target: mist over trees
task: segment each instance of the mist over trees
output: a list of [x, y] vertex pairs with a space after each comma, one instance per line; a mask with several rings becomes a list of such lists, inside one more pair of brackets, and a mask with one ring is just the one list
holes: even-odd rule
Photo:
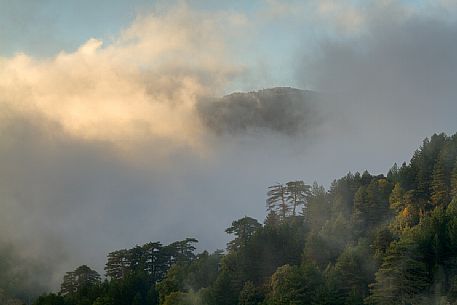
[[234, 135], [252, 132], [265, 131], [277, 133], [290, 136], [308, 133], [307, 128], [315, 128], [319, 123], [318, 118], [320, 114], [317, 106], [318, 94], [312, 91], [308, 91], [287, 87], [277, 87], [251, 92], [239, 92], [230, 94], [220, 98], [204, 98], [199, 101], [197, 105], [198, 114], [203, 123], [208, 129], [217, 134], [230, 134]]
[[103, 281], [97, 272], [84, 265], [64, 275], [60, 292], [41, 295], [33, 304], [38, 305], [123, 305], [127, 304], [162, 305], [257, 305], [307, 304], [318, 305], [368, 305], [457, 304], [457, 135], [436, 134], [423, 142], [408, 164], [394, 165], [386, 175], [373, 175], [367, 172], [349, 174], [332, 182], [329, 191], [317, 184], [309, 185], [300, 180], [274, 184], [266, 190], [266, 219], [262, 222], [247, 216], [232, 222], [225, 232], [233, 236], [225, 251], [196, 253], [196, 239], [190, 237], [164, 246], [159, 242], [152, 242], [129, 249], [116, 250], [108, 254]]

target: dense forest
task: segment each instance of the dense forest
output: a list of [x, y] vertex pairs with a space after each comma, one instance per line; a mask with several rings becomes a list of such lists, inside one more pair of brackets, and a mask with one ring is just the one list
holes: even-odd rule
[[385, 305], [457, 304], [457, 135], [450, 136], [439, 134], [425, 140], [408, 164], [394, 165], [386, 175], [373, 175], [367, 172], [349, 174], [333, 182], [328, 191], [316, 183], [308, 185], [301, 181], [292, 181], [267, 188], [266, 217], [263, 223], [248, 216], [237, 220], [225, 231], [234, 237], [222, 251], [196, 253], [196, 239], [189, 238], [166, 245], [155, 241], [129, 249], [116, 250], [108, 254], [103, 277], [85, 264], [65, 274], [60, 292], [42, 295], [34, 301], [35, 305], [220, 305], [300, 305], [357, 305], [362, 304]]

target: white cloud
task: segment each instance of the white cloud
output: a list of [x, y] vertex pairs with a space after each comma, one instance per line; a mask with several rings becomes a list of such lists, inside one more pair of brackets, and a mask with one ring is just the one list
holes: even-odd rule
[[[160, 141], [162, 145], [182, 145], [199, 149], [201, 128], [194, 112], [194, 105], [199, 96], [219, 93], [229, 79], [239, 71], [226, 50], [225, 33], [243, 24], [243, 18], [238, 14], [213, 15], [192, 10], [185, 5], [180, 5], [162, 14], [149, 14], [139, 17], [108, 46], [94, 38], [87, 41], [74, 52], [62, 52], [55, 57], [43, 60], [23, 54], [0, 59], [0, 102], [2, 109], [10, 109], [9, 116], [13, 113], [40, 115], [46, 119], [59, 124], [70, 135], [88, 140], [107, 141], [122, 145], [145, 141]], [[6, 111], [2, 111], [0, 115], [6, 117]]]

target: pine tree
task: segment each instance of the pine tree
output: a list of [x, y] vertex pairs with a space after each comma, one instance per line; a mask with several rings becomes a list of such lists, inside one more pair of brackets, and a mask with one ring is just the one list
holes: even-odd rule
[[375, 274], [375, 283], [371, 285], [371, 295], [367, 300], [368, 304], [381, 305], [404, 305], [415, 304], [420, 295], [430, 284], [427, 269], [420, 251], [418, 252], [417, 243], [408, 236], [405, 236], [397, 242], [393, 243], [385, 257], [381, 266]]
[[269, 212], [273, 211], [279, 214], [282, 220], [283, 220], [289, 215], [290, 211], [290, 207], [287, 202], [288, 193], [287, 188], [282, 184], [278, 184], [268, 187], [269, 191], [267, 193], [268, 197], [266, 201], [267, 205], [267, 211]]
[[414, 155], [411, 161], [411, 166], [416, 170], [416, 197], [424, 201], [428, 201], [432, 193], [432, 188], [433, 174], [438, 158], [450, 139], [443, 133], [440, 134], [434, 134], [429, 141], [429, 139], [425, 139], [422, 146]]
[[352, 303], [347, 301], [346, 304], [361, 304], [363, 299], [368, 295], [368, 284], [373, 281], [373, 275], [376, 270], [374, 261], [370, 254], [370, 247], [367, 242], [362, 241], [356, 246], [348, 246], [339, 257], [335, 265], [335, 270], [340, 280], [339, 288], [344, 296], [347, 300], [352, 299]]
[[296, 217], [296, 210], [298, 206], [302, 206], [304, 211], [306, 211], [306, 205], [307, 201], [311, 194], [310, 190], [312, 186], [306, 184], [301, 180], [297, 181], [291, 181], [286, 183], [287, 195], [286, 201], [292, 206], [292, 215]]
[[280, 224], [280, 220], [278, 215], [273, 211], [270, 211], [267, 215], [264, 222], [264, 225], [268, 227], [275, 227], [279, 225]]
[[100, 279], [100, 275], [95, 271], [85, 265], [77, 267], [73, 272], [67, 272], [61, 285], [61, 294], [65, 295], [66, 294], [72, 294], [77, 292], [82, 288], [95, 285], [100, 284], [101, 280]]
[[400, 183], [396, 183], [389, 197], [390, 208], [396, 212], [397, 213], [401, 212], [405, 207], [405, 203], [403, 199], [404, 194], [405, 192], [401, 186]]
[[394, 163], [394, 164], [388, 172], [387, 177], [387, 178], [390, 182], [397, 183], [398, 183], [399, 173], [399, 169], [397, 163]]
[[392, 186], [384, 177], [379, 179], [374, 179], [368, 184], [370, 185], [360, 187], [354, 197], [354, 213], [353, 218], [359, 232], [361, 233], [368, 229], [369, 230], [373, 229], [380, 223], [390, 216], [389, 207], [389, 196]]
[[450, 193], [452, 197], [453, 198], [457, 197], [457, 158], [453, 168], [451, 175], [450, 188], [451, 188]]
[[153, 283], [161, 280], [165, 276], [167, 267], [166, 264], [167, 261], [162, 252], [163, 247], [160, 242], [151, 242], [143, 245], [144, 253], [144, 261], [145, 267], [144, 265], [145, 270], [150, 276]]
[[231, 226], [224, 231], [229, 234], [233, 234], [236, 236], [234, 240], [230, 241], [227, 245], [228, 251], [235, 251], [243, 247], [246, 247], [247, 243], [252, 236], [261, 226], [261, 225], [256, 219], [246, 216], [236, 221], [233, 221]]
[[237, 287], [236, 282], [234, 278], [234, 274], [226, 270], [222, 270], [216, 280], [212, 286], [211, 290], [208, 297], [208, 305], [233, 305], [238, 303], [239, 297], [239, 293], [242, 287]]
[[112, 279], [121, 279], [125, 277], [129, 273], [130, 269], [129, 268], [130, 264], [129, 259], [129, 252], [125, 249], [121, 249], [123, 250], [114, 251], [108, 254], [107, 261], [104, 269], [105, 269], [106, 276]]
[[446, 210], [446, 214], [449, 220], [449, 221], [446, 228], [449, 241], [449, 242], [451, 249], [457, 249], [457, 197], [454, 197], [454, 198], [448, 206]]
[[179, 241], [174, 242], [167, 246], [166, 247], [171, 254], [171, 264], [180, 263], [188, 263], [192, 261], [196, 257], [194, 253], [196, 248], [193, 244], [198, 243], [198, 240], [194, 238], [186, 238], [185, 240]]
[[76, 293], [78, 288], [77, 284], [77, 280], [74, 272], [67, 272], [64, 276], [63, 281], [61, 285], [60, 293], [63, 295]]
[[145, 257], [146, 259], [144, 248], [138, 245], [133, 248], [128, 250], [128, 264], [129, 264], [128, 268], [133, 272], [137, 272], [145, 270]]
[[445, 158], [441, 153], [440, 157], [437, 161], [434, 167], [432, 178], [431, 187], [432, 191], [431, 196], [431, 201], [434, 206], [445, 206], [449, 203], [450, 199], [450, 179], [448, 170]]
[[306, 216], [306, 220], [308, 224], [312, 230], [319, 230], [322, 226], [330, 217], [330, 204], [328, 194], [325, 190], [323, 186], [319, 186], [316, 182], [314, 182], [311, 191], [311, 196], [308, 197], [307, 201]]

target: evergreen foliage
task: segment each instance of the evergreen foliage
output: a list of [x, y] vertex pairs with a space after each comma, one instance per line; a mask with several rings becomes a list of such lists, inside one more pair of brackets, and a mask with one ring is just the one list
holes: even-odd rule
[[96, 272], [84, 265], [65, 275], [60, 294], [43, 295], [35, 301], [35, 305], [224, 305], [369, 305], [394, 305], [457, 304], [457, 135], [451, 136], [440, 134], [425, 140], [408, 164], [394, 165], [386, 175], [372, 175], [366, 171], [362, 173], [350, 173], [332, 183], [328, 191], [316, 183], [310, 186], [300, 180], [277, 184], [267, 189], [267, 215], [262, 225], [256, 219], [246, 216], [233, 222], [226, 232], [235, 236], [227, 245], [227, 253], [219, 250], [211, 254], [206, 251], [195, 253], [197, 239], [189, 238], [164, 246], [159, 242], [153, 242], [132, 248], [114, 251], [108, 254], [105, 268], [106, 278], [102, 283]]

